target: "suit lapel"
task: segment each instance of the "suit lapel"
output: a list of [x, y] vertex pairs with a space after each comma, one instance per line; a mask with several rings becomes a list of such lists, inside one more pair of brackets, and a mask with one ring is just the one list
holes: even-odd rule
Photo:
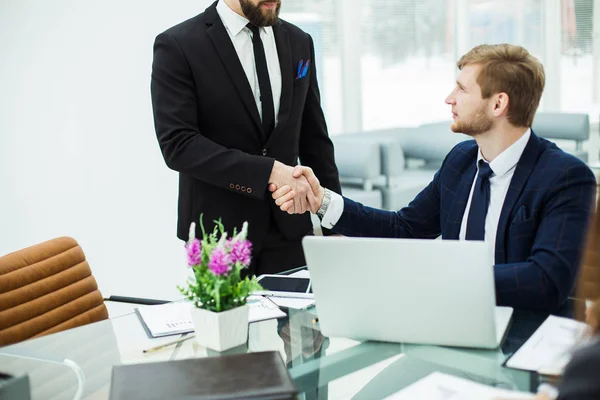
[[279, 19], [273, 27], [273, 31], [275, 38], [281, 73], [282, 79], [282, 85], [278, 118], [278, 123], [274, 130], [270, 135], [265, 146], [268, 146], [275, 136], [281, 132], [290, 113], [292, 101], [292, 96], [294, 76], [292, 61], [292, 55], [289, 36], [283, 25]]
[[510, 183], [502, 209], [498, 225], [495, 249], [495, 253], [496, 263], [505, 263], [505, 254], [504, 250], [505, 244], [505, 234], [509, 219], [514, 207], [522, 192], [538, 160], [542, 148], [540, 139], [531, 131], [531, 136], [518, 162], [513, 176]]
[[[445, 239], [458, 240], [463, 217], [465, 212], [470, 192], [477, 169], [476, 168], [475, 160], [468, 156], [468, 167], [462, 175], [451, 206], [448, 221], [449, 224], [448, 229], [448, 236], [443, 238]], [[474, 147], [477, 152], [479, 147]]]
[[212, 42], [215, 49], [222, 61], [224, 66], [232, 81], [247, 110], [250, 114], [264, 143], [266, 138], [252, 91], [238, 56], [224, 25], [218, 15], [216, 8], [216, 3], [206, 10], [206, 24], [208, 25], [207, 32], [208, 36]]

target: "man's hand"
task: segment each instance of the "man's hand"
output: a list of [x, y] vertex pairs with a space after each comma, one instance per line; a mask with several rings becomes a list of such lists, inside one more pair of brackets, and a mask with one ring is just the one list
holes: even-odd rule
[[275, 162], [269, 180], [270, 185], [269, 190], [273, 187], [279, 188], [286, 187], [288, 192], [294, 193], [285, 208], [280, 208], [284, 211], [286, 211], [290, 214], [300, 214], [305, 212], [311, 205], [317, 202], [307, 178], [300, 173], [296, 173], [296, 169], [276, 161]]
[[279, 186], [275, 184], [271, 184], [269, 188], [276, 203], [282, 211], [290, 213], [303, 213], [309, 210], [315, 214], [320, 207], [324, 196], [324, 189], [310, 167], [295, 166], [292, 176], [296, 179], [305, 178], [310, 186], [311, 192], [307, 197], [307, 202], [303, 203], [303, 207], [297, 208], [297, 197], [303, 195], [293, 190], [295, 189], [288, 185]]

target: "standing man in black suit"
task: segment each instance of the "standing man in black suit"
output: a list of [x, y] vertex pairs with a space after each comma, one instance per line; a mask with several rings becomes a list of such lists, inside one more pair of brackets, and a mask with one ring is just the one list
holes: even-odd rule
[[274, 273], [305, 264], [301, 243], [302, 237], [313, 232], [309, 215], [292, 215], [279, 211], [267, 189], [270, 182], [279, 187], [290, 183], [298, 192], [297, 208], [302, 209], [313, 194], [305, 177], [292, 177], [293, 167], [298, 162], [311, 167], [322, 183], [336, 192], [341, 192], [332, 143], [328, 135], [317, 82], [312, 38], [297, 27], [278, 18], [281, 0], [219, 0], [202, 13], [163, 32], [155, 39], [151, 89], [156, 134], [167, 166], [179, 172], [178, 237], [186, 241], [191, 221], [197, 223], [202, 213], [204, 224], [210, 229], [213, 220], [220, 218], [230, 234], [247, 220], [249, 224], [249, 238], [253, 244], [253, 260], [249, 274]]

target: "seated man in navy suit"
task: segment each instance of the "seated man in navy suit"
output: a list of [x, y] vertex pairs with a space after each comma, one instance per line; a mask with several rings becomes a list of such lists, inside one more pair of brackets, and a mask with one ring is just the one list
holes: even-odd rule
[[[572, 292], [591, 212], [596, 184], [592, 171], [580, 160], [564, 152], [552, 143], [535, 135], [530, 128], [543, 91], [545, 79], [543, 65], [522, 47], [504, 44], [477, 46], [458, 61], [459, 73], [455, 87], [445, 101], [451, 108], [453, 120], [451, 130], [469, 135], [475, 139], [462, 142], [452, 149], [428, 186], [406, 207], [396, 212], [368, 208], [322, 187], [310, 168], [296, 166], [295, 176], [305, 175], [317, 199], [310, 204], [311, 211], [320, 217], [322, 225], [336, 233], [348, 236], [394, 238], [434, 238], [488, 241], [495, 260], [495, 283], [498, 304], [520, 308], [554, 311], [558, 309]], [[287, 185], [280, 188], [271, 186], [272, 195], [282, 210], [291, 213], [301, 213], [308, 210], [294, 209], [293, 198], [295, 194]]]

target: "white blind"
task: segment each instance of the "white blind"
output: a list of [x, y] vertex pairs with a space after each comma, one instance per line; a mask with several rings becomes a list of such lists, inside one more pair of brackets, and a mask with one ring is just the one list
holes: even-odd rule
[[508, 43], [523, 46], [532, 54], [543, 61], [543, 27], [542, 0], [470, 0], [468, 6], [470, 47], [482, 44]]
[[593, 76], [594, 67], [593, 48], [593, 24], [594, 0], [561, 0], [561, 32], [560, 63], [561, 100], [560, 105], [561, 111], [589, 113], [592, 121], [598, 121], [598, 113], [600, 109], [597, 98], [594, 98], [594, 80], [598, 78]]
[[417, 125], [434, 120], [441, 120], [450, 118], [450, 111], [443, 101], [453, 86], [455, 60], [453, 55], [454, 43], [454, 2], [445, 0], [374, 0], [362, 3], [362, 20], [360, 21], [363, 39], [361, 56], [363, 125], [365, 130], [399, 126]]
[[338, 31], [336, 8], [337, 0], [283, 0], [280, 17], [285, 20], [296, 25], [312, 36], [315, 48], [315, 59], [321, 96], [322, 107], [327, 120], [329, 132], [333, 134], [340, 133], [342, 124], [341, 97], [341, 86]]

